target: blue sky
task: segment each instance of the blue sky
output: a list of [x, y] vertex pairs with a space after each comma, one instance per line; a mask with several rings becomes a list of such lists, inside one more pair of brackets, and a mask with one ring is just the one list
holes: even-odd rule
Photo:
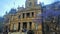
[[[16, 9], [18, 6], [22, 7], [20, 6], [25, 5], [25, 1], [27, 0], [21, 0], [23, 1], [19, 0], [0, 0], [0, 16], [2, 16], [7, 12], [5, 11], [9, 12], [10, 9], [15, 7]], [[38, 4], [40, 2], [44, 2], [45, 6], [47, 4], [49, 4], [53, 2], [55, 1], [53, 0], [48, 1], [50, 0], [38, 0]]]

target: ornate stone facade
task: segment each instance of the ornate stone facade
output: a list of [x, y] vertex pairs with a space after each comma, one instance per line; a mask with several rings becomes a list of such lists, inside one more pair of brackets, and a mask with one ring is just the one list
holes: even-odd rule
[[[38, 13], [41, 14], [41, 5], [39, 5], [37, 4], [37, 0], [26, 0], [26, 1], [25, 5], [26, 3], [25, 7], [26, 5], [25, 9], [24, 7], [18, 7], [18, 9], [16, 13], [14, 14], [10, 14], [8, 24], [9, 22], [9, 31], [12, 32], [22, 32], [20, 33], [29, 32], [27, 31], [31, 30], [35, 33], [33, 34], [42, 34], [42, 23], [39, 23], [38, 27], [37, 25], [37, 30], [36, 27], [37, 22], [34, 22], [34, 19], [38, 19], [37, 18]], [[41, 19], [41, 15], [39, 18]]]

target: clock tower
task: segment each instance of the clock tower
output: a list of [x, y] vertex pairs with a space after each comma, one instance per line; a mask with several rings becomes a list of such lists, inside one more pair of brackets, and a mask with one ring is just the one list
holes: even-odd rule
[[37, 2], [37, 0], [26, 0], [25, 5], [26, 8], [30, 8], [36, 6]]

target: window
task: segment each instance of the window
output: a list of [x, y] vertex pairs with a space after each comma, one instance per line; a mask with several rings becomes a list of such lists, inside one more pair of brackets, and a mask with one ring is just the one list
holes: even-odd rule
[[27, 22], [23, 22], [23, 29], [26, 28], [27, 28]]
[[57, 24], [60, 24], [60, 15], [59, 15], [57, 20]]
[[49, 27], [50, 26], [46, 25], [46, 31], [49, 31]]
[[32, 23], [33, 22], [29, 22], [29, 26], [31, 27], [29, 27], [31, 30]]
[[25, 17], [23, 12], [23, 19]]
[[20, 15], [17, 17], [20, 18]]
[[32, 12], [32, 18], [34, 16], [34, 12]]
[[27, 17], [30, 17], [30, 13], [27, 13]]
[[8, 26], [6, 26], [6, 32], [8, 32]]
[[36, 7], [37, 2], [35, 0], [34, 4]]
[[31, 4], [33, 3], [29, 2], [29, 6], [33, 5]]
[[26, 32], [27, 30], [27, 22], [23, 22], [23, 28], [22, 32]]
[[18, 32], [20, 29], [20, 21], [18, 24]]

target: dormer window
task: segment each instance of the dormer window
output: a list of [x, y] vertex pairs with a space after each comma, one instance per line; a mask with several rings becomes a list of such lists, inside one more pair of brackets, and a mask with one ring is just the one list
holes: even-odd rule
[[33, 5], [31, 4], [33, 3], [29, 2], [29, 6]]

